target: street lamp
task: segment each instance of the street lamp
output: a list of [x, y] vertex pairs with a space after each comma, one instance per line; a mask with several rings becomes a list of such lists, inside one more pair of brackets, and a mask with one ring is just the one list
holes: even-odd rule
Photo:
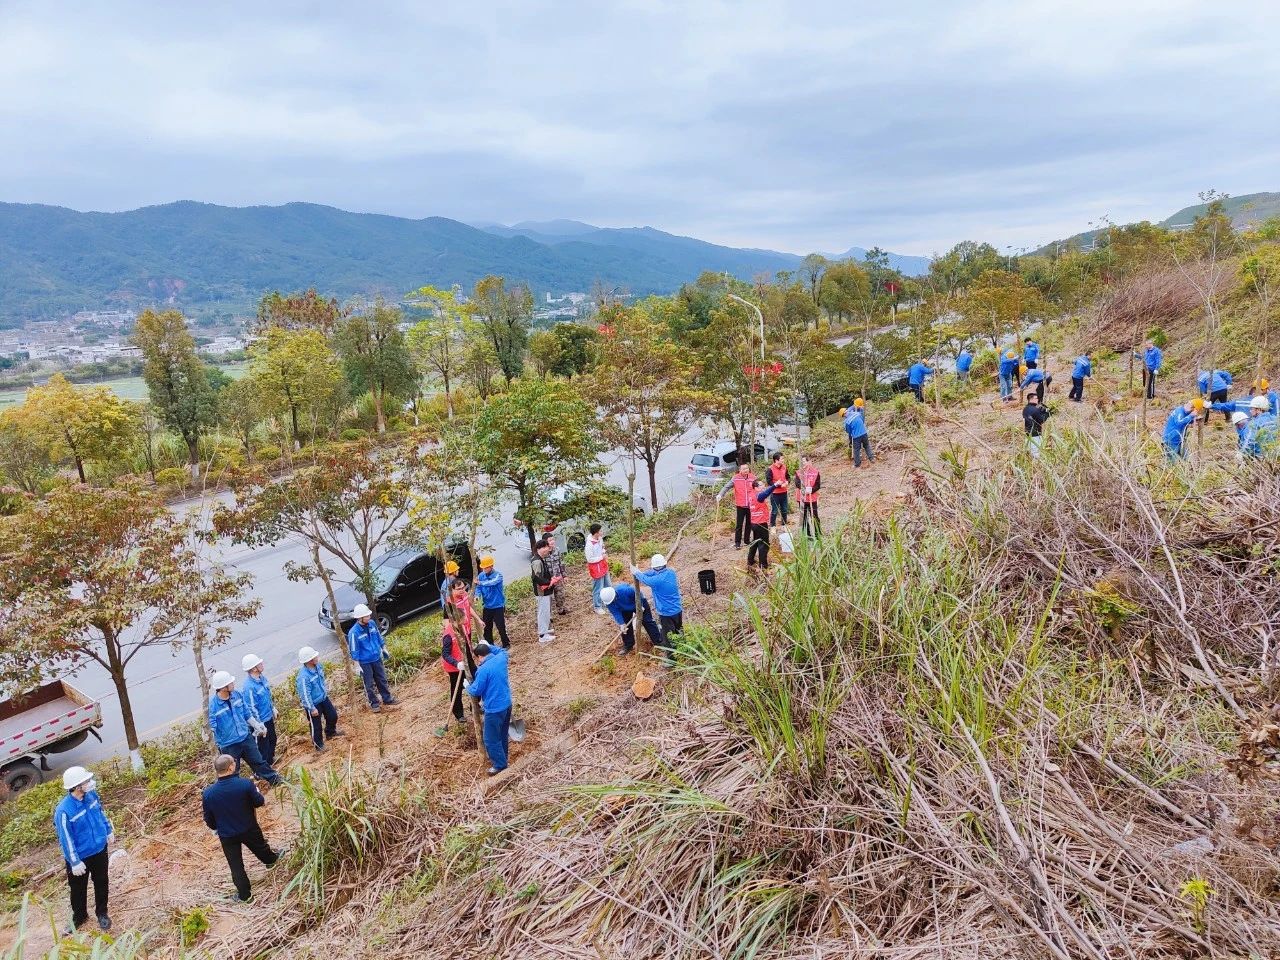
[[[761, 353], [760, 361], [762, 369], [765, 363], [766, 351], [763, 313], [759, 307], [747, 300], [729, 291], [727, 297], [746, 306], [755, 312], [759, 325]], [[756, 440], [756, 419], [755, 401], [752, 400], [752, 417], [749, 461], [754, 463]]]

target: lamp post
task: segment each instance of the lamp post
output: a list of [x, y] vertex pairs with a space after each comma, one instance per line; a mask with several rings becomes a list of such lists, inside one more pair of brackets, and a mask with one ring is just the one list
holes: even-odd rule
[[[758, 321], [761, 352], [760, 357], [761, 369], [764, 365], [766, 353], [764, 322], [763, 314], [759, 307], [747, 300], [729, 291], [727, 297], [751, 309], [756, 315]], [[756, 403], [754, 397], [751, 402], [751, 420], [752, 418], [749, 457], [749, 461], [754, 464], [756, 433]], [[749, 351], [749, 357], [753, 351]], [[749, 330], [749, 335], [753, 332]]]

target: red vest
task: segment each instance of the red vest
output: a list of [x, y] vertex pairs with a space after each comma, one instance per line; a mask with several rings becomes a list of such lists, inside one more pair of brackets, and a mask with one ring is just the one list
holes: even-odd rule
[[736, 473], [732, 478], [735, 503], [737, 507], [749, 507], [752, 495], [752, 486], [755, 480], [754, 476], [749, 470], [746, 474]]
[[751, 500], [749, 505], [750, 511], [750, 520], [752, 524], [761, 525], [768, 525], [770, 514], [770, 503], [767, 497], [762, 503], [756, 499], [756, 494], [752, 493]]
[[787, 473], [787, 469], [784, 462], [780, 462], [775, 464], [771, 464], [768, 469], [768, 478], [771, 483], [776, 484], [773, 494], [785, 494], [788, 490], [788, 484], [786, 479]]
[[817, 484], [819, 477], [819, 472], [817, 468], [811, 465], [798, 472], [797, 479], [800, 484], [802, 500], [806, 503], [816, 503], [819, 498], [819, 492], [815, 491], [808, 493], [803, 492], [805, 488], [812, 488]]
[[[444, 629], [444, 636], [448, 638], [451, 642], [451, 648], [450, 653], [460, 664], [465, 662], [462, 650], [452, 630], [451, 625], [446, 622]], [[441, 660], [442, 665], [445, 671], [451, 673], [458, 673], [460, 668], [449, 663], [442, 655]]]

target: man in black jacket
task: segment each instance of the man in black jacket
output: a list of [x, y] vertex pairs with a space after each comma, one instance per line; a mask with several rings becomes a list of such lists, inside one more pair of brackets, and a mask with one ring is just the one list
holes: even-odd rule
[[203, 791], [202, 800], [204, 820], [209, 828], [216, 831], [229, 867], [239, 901], [244, 902], [251, 900], [251, 887], [243, 862], [243, 847], [247, 847], [266, 866], [273, 866], [281, 856], [267, 842], [256, 820], [256, 808], [263, 806], [266, 801], [251, 780], [235, 775], [236, 760], [229, 755], [221, 754], [213, 762], [218, 779]]
[[1031, 454], [1034, 458], [1039, 456], [1043, 440], [1042, 432], [1044, 424], [1052, 412], [1041, 403], [1037, 392], [1027, 392], [1026, 397], [1026, 404], [1023, 410], [1024, 429], [1027, 436]]
[[545, 538], [536, 541], [535, 556], [531, 564], [531, 580], [537, 604], [537, 618], [538, 642], [544, 644], [554, 641], [555, 636], [551, 629], [551, 607], [553, 590], [562, 578], [556, 576], [549, 558], [551, 547]]

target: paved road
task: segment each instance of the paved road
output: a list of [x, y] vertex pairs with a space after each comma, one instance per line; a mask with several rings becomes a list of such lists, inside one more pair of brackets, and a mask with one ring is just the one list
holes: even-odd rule
[[[214, 559], [254, 577], [253, 594], [263, 599], [262, 610], [252, 622], [234, 625], [230, 641], [205, 656], [210, 669], [227, 669], [240, 677], [240, 659], [250, 651], [262, 657], [271, 680], [279, 680], [296, 668], [296, 650], [308, 643], [327, 655], [337, 649], [337, 639], [316, 621], [324, 588], [318, 583], [294, 583], [283, 575], [286, 562], [308, 560], [302, 544], [289, 541], [263, 548], [220, 547], [213, 554]], [[143, 649], [130, 664], [128, 678], [136, 724], [144, 742], [160, 734], [174, 723], [202, 711], [198, 677], [190, 650]], [[126, 751], [117, 695], [105, 669], [91, 663], [72, 677], [77, 687], [103, 704], [102, 744], [91, 738], [81, 747], [49, 759], [57, 771], [76, 763], [95, 762]], [[697, 437], [691, 434], [684, 442], [664, 452], [658, 463], [659, 507], [685, 499], [691, 491], [687, 468]], [[509, 515], [486, 524], [479, 541], [492, 550], [498, 568], [509, 580], [528, 576], [528, 555], [507, 527]], [[609, 481], [625, 490], [627, 464], [614, 455], [605, 456]], [[641, 465], [635, 486], [647, 496], [647, 478]], [[185, 509], [200, 509], [197, 503]]]

